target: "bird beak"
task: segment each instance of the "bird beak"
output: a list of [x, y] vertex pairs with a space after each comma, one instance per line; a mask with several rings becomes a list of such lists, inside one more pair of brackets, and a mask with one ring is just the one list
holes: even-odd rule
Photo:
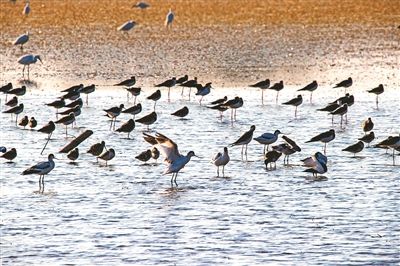
[[39, 58], [37, 59], [43, 64], [42, 60]]

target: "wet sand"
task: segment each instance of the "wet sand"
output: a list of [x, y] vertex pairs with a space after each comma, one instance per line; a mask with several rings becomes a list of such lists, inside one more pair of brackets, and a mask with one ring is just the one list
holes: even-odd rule
[[[84, 81], [88, 79], [103, 82], [119, 80], [135, 74], [142, 85], [151, 85], [155, 82], [170, 76], [187, 74], [199, 77], [200, 81], [213, 81], [216, 86], [243, 86], [251, 82], [268, 77], [274, 81], [283, 79], [287, 84], [300, 85], [315, 79], [322, 84], [331, 84], [352, 75], [355, 84], [372, 85], [382, 83], [392, 87], [400, 84], [398, 76], [400, 28], [399, 30], [400, 1], [288, 1], [149, 1], [151, 7], [145, 10], [132, 8], [133, 1], [78, 1], [31, 1], [32, 12], [27, 18], [22, 15], [24, 1], [18, 1], [14, 4], [8, 1], [1, 1], [0, 6], [2, 37], [0, 41], [1, 57], [1, 78], [4, 82], [21, 78], [21, 66], [15, 62], [22, 53], [18, 47], [14, 47], [9, 43], [26, 30], [33, 34], [23, 53], [41, 54], [45, 64], [32, 66], [32, 79], [39, 81], [56, 80]], [[127, 34], [119, 32], [115, 29], [130, 18], [139, 24]], [[172, 30], [167, 30], [163, 24], [165, 16], [171, 6], [176, 15]]]

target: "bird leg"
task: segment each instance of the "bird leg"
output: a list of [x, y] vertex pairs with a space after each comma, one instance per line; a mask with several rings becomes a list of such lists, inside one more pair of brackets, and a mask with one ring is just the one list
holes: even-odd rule
[[277, 93], [276, 100], [276, 105], [278, 102], [279, 90]]
[[295, 108], [295, 117], [297, 117], [297, 105]]
[[262, 97], [261, 95], [262, 101], [262, 105], [264, 105], [263, 99], [264, 91], [265, 90], [261, 89], [262, 93]]
[[217, 166], [217, 177], [219, 177], [219, 166]]
[[28, 80], [29, 80], [30, 66], [29, 64], [28, 67]]
[[268, 145], [264, 145], [263, 155], [265, 155], [266, 147]]
[[184, 89], [183, 85], [182, 87], [181, 96], [183, 96]]
[[88, 107], [88, 95], [87, 93], [86, 100], [86, 104]]
[[191, 98], [191, 86], [189, 89], [189, 102]]
[[327, 143], [325, 141], [324, 148], [324, 153], [326, 156], [326, 149]]
[[313, 92], [311, 92], [310, 97], [310, 102], [312, 105], [312, 98]]
[[222, 166], [222, 171], [223, 177], [225, 177], [224, 173], [224, 169], [225, 165]]
[[170, 88], [168, 88], [168, 102], [170, 102]]
[[44, 191], [44, 175], [42, 175], [42, 194]]
[[157, 101], [154, 102], [153, 110], [155, 111]]
[[24, 77], [24, 73], [26, 65], [24, 65], [23, 68], [23, 79]]

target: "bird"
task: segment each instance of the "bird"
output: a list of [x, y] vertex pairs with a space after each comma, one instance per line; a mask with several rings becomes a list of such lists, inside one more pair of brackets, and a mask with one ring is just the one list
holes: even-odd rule
[[400, 147], [400, 135], [396, 136], [390, 136], [385, 139], [374, 146], [377, 147], [382, 147], [388, 149], [388, 148], [392, 148], [393, 150], [393, 165], [395, 165], [395, 150], [399, 149]]
[[165, 21], [165, 25], [167, 28], [171, 28], [172, 27], [172, 23], [174, 19], [175, 16], [171, 9], [172, 8], [170, 8], [168, 13], [167, 13]]
[[314, 167], [304, 170], [304, 172], [308, 172], [313, 174], [313, 178], [318, 178], [318, 174], [323, 174], [327, 172], [328, 171], [327, 166], [325, 163], [318, 162]]
[[262, 106], [264, 103], [263, 98], [264, 100], [263, 94], [264, 96], [264, 90], [269, 88], [270, 84], [270, 80], [268, 79], [264, 79], [266, 80], [263, 80], [251, 85], [249, 85], [249, 87], [260, 88], [262, 93], [262, 97], [261, 95], [262, 101]]
[[374, 124], [371, 118], [366, 119], [368, 120], [363, 121], [362, 126], [362, 128], [365, 134], [370, 131], [374, 128]]
[[24, 7], [22, 14], [26, 16], [28, 16], [31, 10], [29, 1], [27, 1]]
[[[189, 91], [188, 98], [190, 102], [191, 91], [191, 87], [192, 88], [196, 87], [198, 83], [197, 82], [197, 77], [193, 77], [195, 78], [191, 80], [188, 80], [180, 84], [180, 86], [189, 88]], [[182, 87], [182, 90], [181, 95], [183, 96], [184, 87], [183, 89]]]
[[277, 141], [279, 134], [281, 134], [280, 130], [275, 130], [275, 132], [273, 133], [264, 133], [258, 137], [254, 138], [254, 140], [255, 140], [261, 144], [264, 144], [264, 148], [263, 153], [264, 155], [269, 149], [269, 145], [274, 143]]
[[349, 78], [338, 83], [333, 87], [335, 88], [344, 87], [345, 89], [345, 93], [346, 91], [346, 89], [351, 86], [352, 86], [353, 82], [352, 78], [350, 76]]
[[22, 96], [26, 94], [26, 86], [21, 86], [20, 88], [16, 88], [12, 89], [5, 93], [8, 94], [12, 94], [18, 96]]
[[153, 146], [151, 150], [151, 156], [154, 160], [158, 161], [156, 160], [158, 159], [160, 155], [160, 151], [155, 147]]
[[304, 87], [298, 90], [299, 91], [307, 91], [311, 92], [310, 95], [310, 103], [312, 103], [312, 96], [314, 91], [318, 88], [318, 84], [316, 80], [313, 81]]
[[171, 139], [160, 133], [158, 133], [154, 136], [144, 133], [144, 140], [152, 145], [155, 145], [156, 147], [164, 157], [164, 162], [168, 165], [163, 174], [164, 175], [172, 173], [171, 186], [173, 186], [173, 181], [177, 187], [178, 185], [176, 179], [179, 172], [189, 162], [193, 156], [198, 157], [193, 151], [189, 151], [186, 155], [179, 154], [178, 145], [173, 141]]
[[140, 153], [139, 155], [135, 156], [135, 158], [143, 162], [145, 162], [149, 161], [152, 157], [151, 150], [149, 149], [145, 151]]
[[244, 103], [242, 98], [237, 96], [233, 99], [229, 100], [222, 105], [222, 107], [230, 108], [231, 110], [231, 121], [235, 120], [236, 122], [236, 109], [237, 109], [243, 106]]
[[79, 155], [79, 150], [80, 149], [76, 148], [74, 149], [67, 154], [67, 158], [71, 160], [72, 161], [74, 161], [78, 159]]
[[[87, 152], [87, 153], [92, 154], [92, 155], [97, 157], [98, 156], [102, 153], [105, 148], [107, 150], [105, 146], [105, 142], [103, 141], [102, 141], [99, 143], [93, 144], [89, 149]], [[98, 157], [97, 160], [98, 162]]]
[[229, 163], [230, 159], [228, 152], [228, 148], [226, 147], [224, 147], [224, 149], [223, 153], [219, 152], [212, 158], [212, 161], [215, 166], [217, 166], [217, 177], [219, 177], [219, 167], [222, 166], [222, 173], [223, 177], [225, 177], [224, 173], [224, 169], [225, 165]]
[[17, 62], [20, 64], [24, 65], [22, 73], [23, 78], [24, 77], [24, 73], [26, 65], [28, 68], [28, 79], [29, 81], [30, 66], [31, 64], [35, 64], [37, 61], [38, 60], [42, 63], [43, 63], [40, 56], [39, 55], [27, 54], [20, 57]]
[[99, 156], [98, 155], [98, 159], [101, 159], [105, 161], [106, 163], [105, 167], [106, 166], [108, 165], [107, 163], [108, 161], [113, 159], [115, 156], [115, 150], [112, 148], [111, 148], [105, 152]]
[[77, 106], [75, 106], [64, 111], [58, 113], [58, 114], [63, 115], [67, 115], [71, 113], [74, 113], [75, 117], [75, 118], [79, 116], [81, 113], [81, 108], [78, 104]]
[[[281, 157], [282, 153], [278, 151], [274, 150], [267, 152], [264, 157], [264, 161], [266, 168], [266, 170], [268, 170], [276, 169], [276, 161]], [[272, 163], [274, 163], [274, 168], [272, 168]], [[268, 169], [268, 164], [270, 164], [270, 168]]]
[[196, 95], [201, 96], [201, 99], [199, 100], [200, 106], [204, 96], [208, 95], [211, 91], [211, 82], [210, 82], [205, 85], [206, 86], [201, 86], [199, 83], [197, 87], [198, 90], [196, 94]]
[[28, 42], [29, 38], [29, 32], [25, 33], [16, 38], [14, 42], [13, 41], [13, 45], [20, 45], [20, 48], [22, 52], [23, 50], [23, 45]]
[[39, 175], [39, 193], [43, 193], [44, 191], [44, 176], [49, 173], [54, 169], [55, 165], [54, 158], [56, 157], [52, 154], [48, 154], [48, 161], [41, 162], [34, 165], [27, 169], [22, 172], [22, 175], [26, 175], [35, 174]]
[[84, 85], [82, 84], [76, 84], [78, 85], [74, 85], [68, 88], [61, 91], [62, 92], [70, 93], [71, 92], [79, 92], [83, 89]]
[[223, 112], [224, 112], [229, 108], [225, 105], [224, 104], [223, 102], [222, 104], [218, 104], [214, 106], [207, 107], [207, 108], [215, 110], [218, 110], [220, 113], [220, 118], [222, 121]]
[[131, 20], [130, 20], [126, 22], [117, 28], [118, 32], [119, 31], [127, 32], [135, 27], [137, 23]]
[[0, 151], [1, 153], [5, 153], [7, 150], [7, 148], [3, 146], [0, 146]]
[[304, 166], [309, 167], [315, 167], [318, 163], [322, 163], [327, 164], [328, 159], [327, 158], [326, 156], [319, 152], [316, 152], [314, 155], [301, 160], [303, 162]]
[[271, 87], [267, 88], [273, 90], [277, 91], [276, 100], [276, 104], [278, 101], [279, 91], [281, 91], [284, 87], [283, 81], [280, 81], [280, 82], [273, 84]]
[[155, 87], [167, 87], [168, 89], [168, 102], [170, 99], [170, 88], [176, 85], [176, 77], [172, 77], [171, 79], [165, 80], [165, 81], [155, 85]]
[[113, 127], [114, 131], [115, 129], [116, 117], [119, 116], [122, 110], [123, 108], [124, 110], [124, 104], [120, 104], [120, 106], [115, 106], [108, 109], [103, 109], [104, 112], [105, 110], [107, 116], [110, 118], [111, 118], [110, 131], [113, 125]]
[[250, 127], [250, 130], [244, 133], [238, 140], [234, 142], [229, 145], [230, 147], [240, 145], [242, 146], [241, 154], [243, 158], [243, 152], [244, 146], [246, 147], [245, 152], [246, 158], [247, 156], [247, 146], [251, 141], [253, 137], [253, 134], [256, 128], [255, 124]]
[[367, 143], [367, 147], [369, 147], [369, 144], [375, 139], [375, 135], [373, 131], [366, 133], [364, 136], [358, 139], [359, 140], [364, 142]]
[[136, 4], [131, 7], [142, 9], [142, 10], [147, 8], [151, 6], [147, 3], [145, 2], [137, 2]]
[[358, 142], [347, 147], [341, 150], [344, 151], [345, 151], [353, 153], [355, 157], [355, 154], [360, 152], [362, 151], [364, 147], [364, 143], [362, 141], [358, 141]]
[[345, 104], [339, 107], [335, 110], [331, 112], [330, 113], [330, 114], [335, 115], [340, 115], [341, 117], [341, 119], [340, 124], [342, 128], [343, 116], [344, 115], [347, 113], [348, 109], [348, 105], [346, 104]]
[[83, 105], [83, 100], [80, 98], [77, 99], [64, 106], [66, 108], [72, 108], [78, 106], [81, 108]]
[[18, 121], [18, 125], [24, 127], [24, 130], [25, 128], [28, 124], [29, 120], [28, 116], [25, 116]]
[[23, 112], [24, 108], [24, 104], [22, 103], [21, 103], [17, 106], [15, 106], [7, 110], [3, 111], [3, 113], [15, 114], [16, 115], [15, 124], [17, 124], [18, 116], [19, 114]]
[[7, 92], [13, 89], [13, 86], [11, 82], [7, 83], [7, 84], [0, 87], [0, 92], [3, 92], [1, 93], [6, 94], [6, 100], [4, 101], [7, 101], [7, 94], [8, 96]]
[[5, 103], [5, 105], [9, 107], [13, 107], [17, 105], [18, 105], [18, 99], [15, 95], [14, 97]]
[[129, 102], [129, 95], [131, 94], [134, 98], [134, 105], [136, 104], [136, 100], [137, 96], [139, 96], [141, 92], [141, 87], [129, 87], [131, 88], [126, 88], [127, 92], [127, 98]]
[[320, 142], [324, 143], [324, 154], [326, 154], [326, 147], [329, 142], [335, 139], [335, 131], [334, 129], [330, 129], [330, 130], [323, 132], [311, 138], [310, 140], [306, 141], [306, 143], [315, 142], [319, 141]]
[[188, 107], [186, 106], [184, 106], [184, 107], [172, 113], [171, 114], [171, 115], [176, 116], [182, 118], [188, 115], [189, 111]]
[[138, 104], [131, 107], [127, 108], [121, 112], [123, 113], [132, 114], [135, 119], [135, 115], [140, 113], [142, 110], [142, 106], [139, 102]]
[[226, 102], [227, 100], [227, 96], [224, 96], [224, 97], [211, 102], [208, 104], [213, 105], [222, 104]]
[[129, 119], [128, 121], [123, 124], [117, 129], [116, 130], [117, 132], [121, 132], [128, 133], [128, 140], [129, 138], [130, 133], [135, 127], [135, 123], [133, 119]]
[[48, 134], [48, 138], [49, 140], [51, 136], [55, 129], [55, 123], [53, 121], [49, 121], [48, 123], [36, 131], [43, 133]]
[[147, 99], [154, 101], [154, 105], [153, 110], [155, 111], [156, 104], [157, 102], [161, 97], [161, 92], [162, 91], [158, 90], [157, 91], [153, 93], [149, 96], [148, 95]]
[[135, 76], [131, 76], [130, 78], [120, 82], [116, 84], [113, 85], [116, 86], [124, 86], [130, 88], [128, 87], [132, 87], [136, 84], [136, 80]]
[[301, 150], [301, 148], [297, 145], [295, 141], [284, 135], [283, 137], [282, 135], [282, 139], [284, 139], [288, 145], [289, 144], [291, 147], [291, 148], [298, 152], [302, 151]]
[[153, 111], [153, 112], [136, 120], [135, 121], [142, 124], [147, 125], [147, 130], [149, 130], [149, 126], [157, 121], [157, 116], [156, 112]]
[[88, 105], [88, 98], [89, 94], [94, 92], [96, 90], [96, 86], [93, 84], [86, 86], [81, 89], [80, 92], [86, 94], [86, 105]]
[[35, 118], [33, 117], [31, 117], [29, 121], [28, 126], [32, 129], [36, 127], [37, 126], [37, 122]]
[[288, 101], [283, 103], [285, 105], [290, 105], [295, 106], [295, 117], [297, 117], [297, 107], [302, 104], [303, 101], [302, 96], [303, 95], [298, 95], [298, 96]]
[[64, 124], [65, 126], [65, 130], [66, 136], [67, 138], [67, 127], [68, 125], [73, 123], [75, 120], [75, 116], [73, 112], [69, 113], [68, 115], [64, 116], [58, 120], [57, 120], [53, 123], [58, 124]]
[[17, 155], [17, 152], [15, 148], [13, 148], [9, 150], [4, 152], [4, 153], [0, 155], [0, 157], [1, 157], [9, 161], [11, 161], [15, 159]]
[[187, 81], [188, 81], [188, 75], [185, 75], [181, 77], [176, 80], [176, 84], [181, 84]]
[[378, 87], [376, 87], [372, 89], [367, 91], [367, 92], [372, 93], [376, 95], [376, 105], [378, 109], [378, 101], [379, 95], [383, 93], [384, 92], [384, 88], [382, 84], [379, 84]]
[[276, 151], [284, 154], [284, 164], [289, 164], [289, 156], [295, 153], [296, 151], [295, 149], [288, 144], [287, 143], [283, 143], [275, 146], [272, 146], [273, 151]]
[[46, 104], [46, 106], [54, 107], [56, 110], [56, 117], [58, 120], [58, 114], [57, 110], [62, 108], [65, 107], [65, 103], [66, 104], [64, 99], [62, 98], [63, 99], [56, 100], [52, 102]]

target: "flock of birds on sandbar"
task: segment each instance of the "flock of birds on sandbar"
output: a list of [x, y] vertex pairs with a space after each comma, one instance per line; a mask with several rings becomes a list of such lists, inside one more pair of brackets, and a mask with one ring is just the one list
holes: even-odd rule
[[[179, 172], [192, 158], [197, 156], [193, 150], [185, 154], [180, 153], [178, 146], [172, 139], [159, 132], [153, 133], [150, 128], [157, 120], [156, 104], [161, 97], [161, 88], [167, 88], [167, 99], [171, 101], [171, 89], [177, 87], [181, 89], [180, 95], [184, 98], [184, 88], [188, 90], [188, 102], [191, 100], [192, 89], [196, 91], [194, 95], [200, 97], [199, 104], [206, 110], [215, 110], [219, 112], [222, 121], [224, 111], [231, 110], [230, 119], [231, 123], [235, 122], [237, 118], [236, 111], [244, 105], [243, 97], [236, 96], [230, 99], [226, 96], [212, 101], [204, 106], [202, 99], [213, 91], [212, 82], [200, 83], [196, 77], [190, 80], [187, 74], [179, 78], [173, 77], [154, 85], [155, 91], [146, 97], [146, 104], [153, 102], [153, 111], [137, 119], [136, 118], [142, 111], [142, 103], [137, 103], [137, 98], [142, 92], [142, 87], [136, 87], [136, 77], [132, 76], [122, 81], [111, 85], [125, 88], [127, 99], [134, 98], [132, 106], [127, 107], [123, 104], [104, 109], [104, 114], [111, 119], [109, 130], [127, 134], [128, 140], [137, 123], [143, 124], [147, 131], [143, 133], [143, 139], [150, 145], [149, 149], [139, 154], [134, 158], [146, 162], [152, 159], [157, 160], [161, 154], [167, 166], [163, 174], [172, 174], [171, 186], [177, 185], [176, 179]], [[263, 158], [267, 172], [276, 169], [276, 163], [283, 154], [283, 165], [289, 164], [289, 156], [301, 151], [301, 147], [292, 139], [277, 129], [272, 132], [266, 132], [258, 136], [253, 136], [257, 125], [251, 125], [248, 131], [239, 136], [236, 141], [228, 144], [210, 160], [217, 168], [217, 176], [220, 177], [220, 167], [224, 178], [225, 167], [230, 161], [228, 147], [241, 146], [241, 160], [247, 160], [247, 146], [253, 140], [264, 146]], [[48, 122], [39, 127], [36, 131], [47, 135], [47, 141], [40, 154], [43, 153], [57, 126], [61, 125], [65, 126], [65, 135], [68, 139], [68, 126], [75, 127], [79, 117], [84, 110], [84, 101], [81, 96], [86, 93], [85, 103], [89, 106], [89, 95], [97, 90], [95, 84], [88, 85], [78, 84], [61, 91], [62, 95], [53, 101], [37, 106], [37, 108], [54, 108], [56, 113], [56, 120]], [[2, 112], [11, 115], [12, 123], [16, 124], [16, 129], [30, 127], [33, 131], [39, 124], [35, 117], [26, 115], [18, 119], [24, 111], [24, 105], [20, 99], [28, 92], [26, 86], [16, 87], [10, 82], [0, 87], [0, 92], [5, 94], [5, 105], [7, 109]], [[306, 143], [313, 142], [320, 142], [324, 144], [323, 152], [319, 151], [302, 160], [307, 172], [312, 174], [313, 178], [318, 179], [328, 171], [327, 144], [336, 138], [335, 129], [330, 128], [310, 138]], [[346, 126], [348, 109], [355, 103], [355, 97], [345, 90], [353, 85], [353, 81], [351, 77], [335, 84], [333, 88], [345, 88], [343, 96], [329, 103], [317, 111], [326, 112], [332, 115], [332, 126], [334, 122], [334, 116], [340, 116], [340, 127]], [[359, 138], [357, 142], [347, 147], [342, 150], [356, 155], [364, 149], [364, 142], [368, 145], [375, 139], [374, 124], [371, 118], [367, 118], [362, 124], [364, 135]], [[27, 169], [22, 171], [21, 175], [39, 174], [39, 192], [44, 192], [44, 176], [50, 173], [55, 167], [55, 155], [50, 153], [47, 161], [38, 163]], [[116, 149], [107, 147], [105, 141], [101, 141], [92, 145], [86, 152], [105, 162], [106, 166], [116, 155]], [[295, 107], [294, 116], [297, 117], [297, 112], [303, 101], [303, 93], [310, 93], [310, 104], [312, 100], [312, 94], [318, 87], [318, 81], [314, 81], [297, 90], [301, 94], [281, 104]], [[264, 90], [271, 90], [276, 92], [275, 100], [278, 105], [279, 92], [284, 89], [284, 82], [280, 81], [272, 84], [268, 78], [247, 86], [251, 88], [257, 88], [261, 90], [261, 103], [264, 104]], [[400, 135], [386, 137], [373, 147], [393, 150], [393, 165], [395, 165], [395, 152], [400, 150]], [[28, 54], [20, 57], [17, 61], [23, 65], [22, 76], [25, 77], [25, 71], [27, 67], [27, 76], [29, 81], [30, 66], [38, 61], [42, 62], [40, 55]], [[17, 158], [17, 149], [0, 146], [1, 157], [11, 162]], [[80, 152], [78, 148], [79, 142], [67, 153], [67, 158], [72, 161], [78, 160]], [[375, 88], [371, 88], [368, 92], [376, 95], [376, 108], [379, 108], [379, 95], [384, 92], [384, 88], [381, 84]], [[18, 37], [12, 44], [22, 47], [29, 41], [29, 32]], [[188, 105], [170, 114], [183, 119], [189, 114]], [[133, 21], [128, 21], [116, 29], [125, 32], [131, 30], [137, 23]], [[171, 27], [174, 19], [174, 13], [170, 9], [165, 18], [165, 27]], [[131, 115], [131, 118], [117, 126], [117, 117], [121, 114]], [[150, 5], [144, 2], [139, 2], [133, 7], [146, 10]], [[31, 10], [28, 1], [22, 11], [25, 16], [29, 15]], [[277, 144], [280, 134], [282, 142]]]

